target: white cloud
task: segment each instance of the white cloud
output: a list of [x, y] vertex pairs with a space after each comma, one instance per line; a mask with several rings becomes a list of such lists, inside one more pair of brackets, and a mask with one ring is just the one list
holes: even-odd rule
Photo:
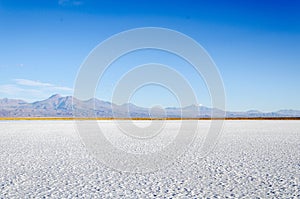
[[63, 5], [69, 1], [67, 0], [59, 0], [58, 3], [59, 5]]
[[0, 92], [2, 93], [11, 95], [17, 93], [24, 92], [30, 90], [32, 91], [32, 89], [24, 89], [13, 84], [7, 84], [3, 85], [0, 85]]
[[25, 79], [14, 79], [14, 81], [15, 81], [17, 85], [25, 86], [38, 87], [47, 87], [48, 90], [58, 90], [67, 91], [71, 91], [74, 89], [67, 87], [61, 86], [57, 86], [53, 84], [49, 83], [48, 83], [37, 81]]
[[17, 99], [21, 99], [30, 102], [43, 99], [43, 98], [47, 97], [45, 92], [44, 92], [40, 90], [29, 88], [23, 88], [15, 84], [6, 84], [4, 85], [0, 85], [0, 96], [4, 98], [4, 97], [8, 98]]
[[13, 79], [14, 83], [15, 84], [6, 84], [0, 85], [0, 97], [4, 97], [18, 99], [22, 99], [27, 101], [31, 101], [42, 100], [54, 94], [68, 95], [72, 95], [73, 89], [68, 87], [63, 86], [59, 86], [49, 83], [37, 81], [26, 79]]
[[58, 5], [63, 6], [68, 6], [66, 5], [75, 6], [79, 6], [83, 4], [83, 1], [79, 0], [58, 0]]
[[51, 86], [55, 86], [53, 85], [48, 83], [44, 83], [42, 82], [36, 81], [25, 79], [15, 79], [13, 80], [17, 83], [16, 84], [27, 86], [46, 86], [50, 87]]

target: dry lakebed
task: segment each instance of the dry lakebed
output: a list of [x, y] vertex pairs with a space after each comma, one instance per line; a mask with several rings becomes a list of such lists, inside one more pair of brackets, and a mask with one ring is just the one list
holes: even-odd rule
[[[0, 198], [137, 198], [300, 198], [300, 121], [270, 121], [266, 120], [252, 121], [245, 120], [241, 121], [228, 121], [224, 122], [223, 130], [211, 152], [204, 157], [200, 157], [198, 151], [203, 140], [201, 130], [209, 129], [210, 121], [199, 121], [199, 135], [195, 138], [193, 147], [187, 151], [184, 157], [175, 160], [165, 167], [152, 172], [140, 173], [133, 173], [123, 172], [103, 164], [88, 151], [77, 131], [75, 121], [0, 121]], [[130, 144], [130, 140], [126, 140], [117, 128], [113, 127], [115, 121], [97, 121], [102, 124], [104, 134], [111, 143], [125, 151], [134, 151], [144, 146], [153, 153], [174, 138], [174, 128], [179, 125], [180, 121], [166, 121], [161, 137], [153, 138], [157, 141], [144, 145], [136, 143]], [[135, 121], [136, 125], [146, 125], [147, 121]], [[192, 121], [181, 121], [187, 123]]]

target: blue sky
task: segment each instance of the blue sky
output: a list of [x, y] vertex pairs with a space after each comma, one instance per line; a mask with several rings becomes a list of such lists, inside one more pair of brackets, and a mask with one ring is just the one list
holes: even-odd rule
[[[271, 111], [281, 109], [300, 109], [300, 77], [300, 1], [215, 1], [111, 1], [72, 0], [44, 1], [22, 1], [0, 0], [0, 98], [18, 98], [30, 101], [44, 99], [55, 93], [59, 93], [63, 95], [72, 95], [73, 85], [80, 66], [83, 61], [92, 49], [102, 41], [115, 34], [129, 29], [149, 26], [169, 28], [183, 33], [193, 38], [205, 48], [217, 65], [223, 80], [226, 91], [226, 106], [228, 110], [243, 110], [256, 109], [264, 111]], [[133, 67], [143, 63], [156, 62], [172, 66], [189, 80], [198, 98], [199, 103], [209, 106], [210, 102], [209, 94], [202, 79], [196, 75], [189, 65], [179, 58], [168, 53], [151, 50], [133, 53], [121, 58], [111, 66], [101, 81], [97, 90], [97, 97], [109, 101], [111, 97], [113, 86], [124, 73]], [[132, 98], [132, 102], [141, 106], [151, 106], [157, 104], [165, 106], [175, 106], [179, 104], [172, 94], [165, 89], [157, 86], [149, 85], [138, 90]]]

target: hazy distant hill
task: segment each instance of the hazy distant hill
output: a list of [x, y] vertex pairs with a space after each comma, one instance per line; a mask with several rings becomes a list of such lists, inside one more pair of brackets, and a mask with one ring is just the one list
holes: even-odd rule
[[[74, 116], [79, 117], [138, 117], [142, 118], [153, 117], [185, 117], [192, 118], [196, 117], [207, 118], [211, 117], [212, 109], [208, 107], [193, 105], [181, 108], [175, 107], [170, 107], [163, 109], [151, 109], [140, 107], [130, 103], [119, 105], [97, 99], [92, 99], [84, 101], [79, 100], [70, 96], [63, 97], [57, 94], [44, 100], [31, 103], [26, 102], [22, 100], [10, 99], [5, 98], [0, 100], [0, 117], [70, 117]], [[246, 112], [234, 112], [226, 111], [226, 117], [232, 117], [230, 118], [239, 117], [300, 117], [300, 110], [282, 110], [275, 112], [270, 112], [266, 113], [255, 110], [250, 110]], [[215, 113], [220, 115], [224, 115], [224, 110], [214, 109]]]

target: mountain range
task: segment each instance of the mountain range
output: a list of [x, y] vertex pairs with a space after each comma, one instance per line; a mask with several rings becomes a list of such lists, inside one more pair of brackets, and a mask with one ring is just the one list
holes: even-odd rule
[[[0, 100], [0, 117], [80, 117], [123, 118], [182, 118], [199, 118], [222, 117], [225, 113], [227, 118], [239, 118], [272, 117], [300, 117], [300, 110], [281, 110], [274, 112], [262, 112], [255, 110], [251, 110], [244, 112], [239, 112], [227, 111], [203, 106], [193, 105], [181, 108], [175, 107], [170, 107], [162, 109], [156, 108], [151, 109], [137, 106], [130, 103], [119, 105], [113, 103], [100, 100], [95, 98], [83, 101], [70, 96], [63, 97], [56, 93], [47, 99], [30, 103], [22, 100], [4, 98]], [[212, 116], [212, 110], [216, 115]]]

